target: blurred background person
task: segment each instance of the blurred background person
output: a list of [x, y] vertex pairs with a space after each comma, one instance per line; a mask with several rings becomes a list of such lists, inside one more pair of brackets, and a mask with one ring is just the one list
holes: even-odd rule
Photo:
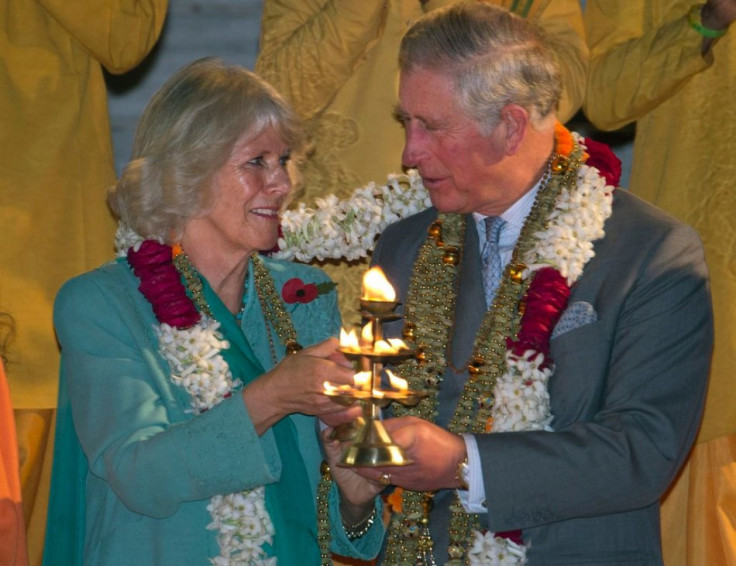
[[53, 298], [63, 281], [112, 257], [111, 241], [115, 224], [104, 202], [103, 193], [115, 180], [103, 69], [119, 74], [134, 68], [152, 49], [164, 24], [167, 0], [78, 0], [71, 2], [64, 0], [7, 0], [0, 11], [0, 115], [4, 116], [0, 136], [0, 224], [5, 228], [0, 247], [0, 308], [15, 318], [17, 337], [7, 355], [6, 367], [16, 419], [31, 564], [40, 564], [50, 471], [51, 427], [56, 400], [59, 356], [51, 322]]
[[[60, 394], [45, 564], [150, 564], [159, 566], [189, 564], [257, 564], [275, 557], [281, 565], [318, 564], [328, 550], [317, 543], [317, 495], [322, 460], [314, 415], [333, 425], [356, 416], [323, 394], [323, 380], [352, 384], [353, 366], [335, 353], [340, 322], [334, 284], [317, 268], [261, 257], [259, 251], [272, 249], [278, 237], [279, 213], [290, 197], [289, 156], [300, 148], [300, 121], [276, 91], [249, 71], [211, 58], [194, 62], [177, 72], [153, 98], [141, 118], [131, 160], [108, 199], [121, 224], [116, 243], [122, 257], [66, 283], [56, 299], [54, 320], [62, 350]], [[383, 486], [336, 467], [332, 474], [340, 485], [320, 494], [320, 506], [331, 511], [333, 549], [344, 555], [371, 558], [377, 554], [384, 534], [375, 497]]]
[[13, 319], [5, 313], [0, 313], [0, 564], [7, 566], [26, 566], [28, 562], [21, 494], [18, 451], [12, 407], [4, 369], [5, 351], [13, 332]]
[[[283, 93], [305, 120], [312, 148], [303, 167], [303, 190], [297, 198], [313, 207], [317, 198], [332, 194], [344, 199], [356, 188], [373, 181], [383, 184], [388, 174], [401, 172], [401, 154], [404, 138], [403, 128], [393, 115], [398, 77], [398, 50], [401, 37], [412, 21], [442, 6], [452, 4], [454, 0], [265, 0], [262, 13], [260, 50], [255, 66], [256, 71]], [[555, 46], [562, 69], [564, 89], [559, 111], [560, 119], [566, 122], [580, 108], [585, 91], [588, 52], [585, 42], [579, 0], [496, 0], [488, 3], [497, 4], [533, 21], [546, 30]], [[342, 316], [356, 324], [359, 318], [355, 308], [360, 292], [361, 275], [367, 267], [367, 261], [348, 263], [326, 263], [323, 267], [339, 285]]]
[[690, 460], [662, 506], [664, 560], [668, 566], [736, 563], [736, 408], [733, 385], [736, 374], [736, 189], [736, 109], [733, 99], [736, 88], [736, 38], [731, 24], [736, 16], [736, 0], [713, 0], [695, 4], [687, 0], [646, 0], [638, 3], [625, 0], [587, 0], [585, 22], [591, 53], [591, 67], [584, 113], [596, 127], [607, 131], [636, 123], [630, 190], [696, 228], [704, 244], [711, 280], [715, 330], [715, 344], [708, 396], [702, 426]]

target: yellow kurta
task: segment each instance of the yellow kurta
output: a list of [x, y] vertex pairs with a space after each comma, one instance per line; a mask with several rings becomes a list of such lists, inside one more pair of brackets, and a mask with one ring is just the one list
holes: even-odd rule
[[101, 66], [113, 73], [123, 73], [138, 65], [159, 38], [167, 8], [167, 0], [5, 0], [0, 11], [0, 148], [0, 225], [4, 231], [0, 243], [0, 311], [10, 313], [15, 320], [16, 337], [9, 347], [6, 369], [15, 412], [20, 454], [21, 476], [30, 565], [40, 564], [44, 537], [53, 434], [51, 430], [57, 398], [59, 355], [52, 325], [52, 302], [62, 282], [113, 257], [112, 243], [115, 225], [105, 203], [106, 191], [115, 181], [106, 91]]
[[[451, 4], [453, 0], [431, 0], [423, 4], [417, 0], [265, 0], [261, 30], [261, 50], [254, 69], [285, 94], [305, 119], [314, 149], [302, 168], [304, 190], [296, 199], [314, 207], [315, 198], [333, 194], [345, 199], [356, 188], [372, 181], [383, 185], [389, 173], [400, 172], [404, 137], [403, 130], [392, 114], [397, 92], [399, 42], [411, 21], [443, 5]], [[563, 120], [569, 119], [581, 105], [584, 94], [587, 66], [587, 56], [579, 0], [498, 0], [493, 3], [515, 10], [545, 28], [558, 49], [565, 87], [560, 113]], [[341, 309], [345, 318], [356, 323], [360, 281], [367, 262], [354, 265], [341, 264], [324, 266], [338, 285]]]
[[7, 370], [14, 408], [50, 408], [55, 407], [59, 357], [51, 323], [51, 305], [58, 288], [66, 280], [113, 257], [112, 242], [115, 225], [105, 203], [105, 192], [115, 180], [105, 86], [101, 65], [113, 73], [127, 72], [141, 61], [157, 41], [165, 16], [168, 0], [5, 0], [0, 16], [0, 115], [3, 121], [0, 130], [0, 226], [4, 227], [0, 247], [0, 310], [10, 313], [16, 321], [17, 337], [8, 352]]
[[688, 465], [663, 505], [663, 528], [666, 564], [688, 564], [692, 566], [736, 564], [736, 191], [734, 187], [736, 169], [736, 29], [731, 29], [702, 57], [702, 37], [689, 26], [687, 16], [692, 0], [587, 0], [586, 25], [591, 52], [590, 81], [585, 106], [586, 114], [596, 127], [607, 130], [637, 122], [630, 190], [695, 227], [703, 240], [711, 278], [715, 326], [715, 345], [708, 397], [698, 443]]

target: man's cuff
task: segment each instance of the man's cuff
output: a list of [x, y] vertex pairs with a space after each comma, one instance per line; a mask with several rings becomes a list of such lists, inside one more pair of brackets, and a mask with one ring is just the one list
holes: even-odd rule
[[468, 490], [457, 490], [461, 502], [467, 513], [486, 513], [487, 511], [484, 482], [483, 479], [481, 461], [475, 436], [471, 434], [461, 434], [466, 444], [469, 471], [468, 482]]

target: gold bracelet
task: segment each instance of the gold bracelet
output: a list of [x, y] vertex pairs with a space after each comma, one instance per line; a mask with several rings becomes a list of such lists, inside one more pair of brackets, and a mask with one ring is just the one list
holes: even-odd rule
[[707, 27], [702, 24], [702, 9], [705, 4], [694, 4], [690, 9], [688, 16], [688, 22], [692, 29], [693, 29], [702, 36], [707, 38], [714, 39], [721, 37], [725, 34], [727, 30], [717, 30]]
[[350, 541], [360, 538], [366, 534], [374, 524], [376, 517], [376, 508], [374, 504], [371, 512], [367, 518], [354, 525], [348, 525], [343, 520], [343, 526], [345, 533]]

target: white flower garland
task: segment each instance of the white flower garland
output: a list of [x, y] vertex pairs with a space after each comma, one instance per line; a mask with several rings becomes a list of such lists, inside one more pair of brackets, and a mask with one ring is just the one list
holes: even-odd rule
[[[156, 330], [159, 341], [159, 353], [170, 365], [172, 382], [189, 392], [193, 413], [199, 414], [217, 405], [228, 395], [242, 386], [241, 379], [234, 380], [229, 366], [220, 352], [231, 346], [219, 331], [220, 323], [200, 312], [200, 322], [188, 329], [178, 329], [167, 324], [161, 324]], [[277, 559], [266, 557], [262, 544], [272, 542], [274, 528], [265, 506], [265, 487], [212, 497], [207, 508], [213, 520], [206, 528], [218, 531], [219, 556], [209, 560], [217, 566], [248, 566], [252, 565], [275, 566]]]
[[374, 182], [355, 190], [349, 199], [340, 200], [334, 195], [316, 199], [316, 209], [308, 208], [302, 202], [293, 210], [285, 210], [282, 215], [282, 226], [283, 236], [278, 240], [279, 251], [273, 256], [280, 259], [308, 262], [312, 260], [343, 259], [350, 261], [365, 257], [373, 248], [376, 238], [389, 224], [427, 208], [432, 204], [416, 170], [411, 170], [406, 174], [389, 174], [387, 184], [377, 187]]
[[[523, 275], [528, 279], [536, 270], [546, 267], [554, 267], [572, 285], [580, 276], [586, 263], [594, 256], [592, 243], [605, 235], [603, 227], [612, 210], [613, 187], [607, 186], [604, 178], [592, 167], [581, 165], [578, 171], [576, 187], [573, 191], [563, 189], [551, 214], [547, 229], [537, 234], [537, 242], [526, 256], [529, 266]], [[507, 349], [506, 356], [507, 372], [498, 379], [494, 391], [495, 404], [492, 410], [494, 432], [546, 429], [551, 421], [547, 383], [553, 372], [553, 368], [543, 367], [545, 361], [543, 353], [528, 350], [520, 356]]]
[[[242, 387], [242, 380], [233, 379], [232, 373], [221, 352], [231, 346], [219, 331], [220, 323], [200, 312], [200, 319], [192, 328], [180, 329], [164, 323], [155, 328], [160, 356], [170, 365], [172, 382], [181, 387], [190, 395], [191, 413], [200, 414], [219, 404], [228, 395]], [[265, 505], [265, 487], [259, 487], [250, 490], [212, 497], [207, 507], [213, 520], [206, 529], [218, 531], [217, 539], [221, 554], [209, 560], [215, 566], [276, 566], [276, 557], [265, 557], [264, 543], [272, 544], [274, 528]], [[143, 239], [124, 225], [119, 224], [116, 235], [117, 256], [125, 256], [129, 247], [140, 245]]]
[[[613, 190], [596, 169], [583, 164], [579, 167], [575, 190], [563, 189], [556, 202], [547, 229], [537, 234], [537, 241], [525, 258], [529, 265], [523, 276], [529, 278], [535, 270], [553, 266], [572, 285], [582, 274], [585, 265], [594, 255], [592, 243], [605, 235], [604, 224], [612, 212]], [[547, 382], [555, 369], [544, 365], [544, 354], [530, 349], [518, 356], [510, 349], [506, 352], [507, 371], [497, 381], [494, 388], [494, 405], [491, 411], [493, 419], [492, 432], [503, 432], [533, 430], [552, 430], [549, 426], [552, 420]], [[526, 547], [506, 538], [497, 537], [491, 532], [473, 531], [473, 542], [468, 554], [470, 566], [514, 566], [526, 564]], [[574, 133], [576, 143], [584, 147], [583, 140]]]
[[474, 530], [472, 543], [468, 553], [469, 562], [471, 565], [486, 566], [514, 566], [526, 564], [526, 547], [506, 538], [494, 537], [492, 533], [484, 533]]
[[201, 315], [200, 321], [189, 329], [178, 329], [162, 322], [156, 330], [159, 341], [159, 354], [170, 364], [172, 381], [190, 394], [193, 413], [199, 414], [217, 405], [228, 393], [242, 386], [241, 380], [234, 380], [228, 364], [221, 355], [221, 350], [230, 348], [230, 344], [219, 331], [220, 323], [209, 317]]

